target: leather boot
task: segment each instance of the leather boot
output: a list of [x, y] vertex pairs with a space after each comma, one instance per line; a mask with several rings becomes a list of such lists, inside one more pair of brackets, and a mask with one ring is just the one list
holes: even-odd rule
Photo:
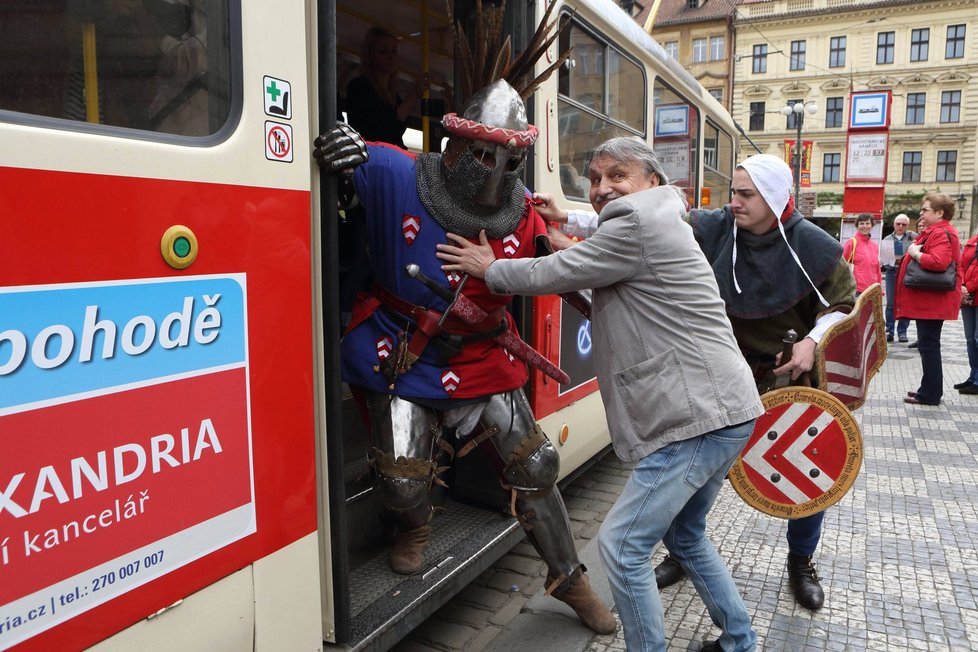
[[399, 574], [410, 575], [419, 571], [422, 565], [424, 552], [428, 542], [431, 528], [427, 524], [413, 530], [402, 531], [398, 529], [396, 533], [394, 542], [389, 554], [389, 562], [393, 571]]
[[[570, 606], [577, 614], [583, 624], [598, 634], [610, 634], [616, 631], [617, 625], [615, 617], [605, 606], [591, 588], [586, 574], [583, 567], [579, 568], [552, 591], [552, 596]], [[557, 579], [548, 574], [547, 584], [551, 585]]]
[[802, 606], [813, 611], [822, 608], [824, 600], [824, 594], [814, 567], [811, 562], [812, 556], [796, 555], [789, 553], [787, 560], [787, 568], [789, 576], [789, 584], [793, 592], [796, 601]]
[[654, 571], [657, 587], [660, 590], [669, 586], [676, 584], [686, 576], [685, 572], [681, 565], [673, 558], [667, 554], [663, 561], [655, 567]]

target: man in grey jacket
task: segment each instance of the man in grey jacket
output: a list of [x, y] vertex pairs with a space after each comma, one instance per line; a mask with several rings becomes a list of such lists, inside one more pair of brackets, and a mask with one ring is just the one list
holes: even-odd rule
[[624, 490], [603, 523], [597, 540], [630, 651], [665, 650], [663, 611], [650, 562], [651, 550], [659, 540], [684, 564], [713, 620], [724, 632], [704, 650], [753, 650], [757, 641], [746, 608], [726, 566], [705, 533], [705, 521], [729, 469], [752, 432], [754, 420], [764, 412], [749, 369], [738, 348], [712, 271], [684, 219], [686, 204], [674, 187], [658, 187], [667, 180], [650, 146], [638, 138], [615, 138], [596, 148], [589, 166], [591, 204], [600, 214], [597, 230], [585, 241], [542, 259], [496, 260], [483, 235], [479, 244], [449, 233], [450, 244], [437, 246], [445, 269], [484, 278], [492, 292], [508, 294], [555, 294], [584, 289], [593, 289], [593, 337], [598, 381], [615, 451], [622, 459], [637, 462]]

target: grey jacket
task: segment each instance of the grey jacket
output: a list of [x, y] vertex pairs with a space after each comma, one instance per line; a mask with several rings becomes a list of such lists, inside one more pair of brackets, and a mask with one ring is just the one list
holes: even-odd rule
[[712, 271], [683, 218], [685, 209], [674, 189], [665, 187], [634, 193], [610, 202], [601, 212], [597, 229], [590, 239], [543, 259], [498, 260], [489, 267], [486, 281], [492, 292], [514, 294], [556, 294], [581, 289], [593, 289], [593, 339], [598, 381], [615, 451], [623, 460], [638, 460], [673, 442], [693, 438], [723, 427], [745, 422], [764, 413], [752, 376], [737, 346]]

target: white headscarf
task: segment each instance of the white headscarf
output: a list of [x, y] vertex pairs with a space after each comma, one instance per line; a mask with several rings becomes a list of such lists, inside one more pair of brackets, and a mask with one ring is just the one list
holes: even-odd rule
[[[780, 233], [794, 260], [816, 293], [822, 304], [828, 307], [829, 303], [819, 291], [803, 266], [797, 255], [788, 242], [781, 217], [788, 203], [793, 180], [792, 170], [781, 158], [767, 154], [758, 154], [749, 157], [740, 163], [738, 167], [744, 169], [750, 177], [754, 185], [773, 213]], [[733, 280], [736, 291], [741, 293], [736, 274], [737, 244], [736, 246], [737, 228], [736, 220], [734, 220], [733, 231], [734, 238], [732, 259], [733, 269]]]
[[781, 159], [769, 154], [760, 154], [749, 157], [738, 166], [746, 170], [755, 186], [774, 214], [777, 219], [781, 217], [787, 205], [793, 180], [792, 172], [788, 165]]

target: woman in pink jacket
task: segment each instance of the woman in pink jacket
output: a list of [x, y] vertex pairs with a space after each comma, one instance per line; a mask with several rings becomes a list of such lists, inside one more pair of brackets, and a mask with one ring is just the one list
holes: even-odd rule
[[871, 234], [873, 226], [873, 216], [868, 213], [861, 213], [856, 220], [857, 233], [843, 244], [843, 258], [852, 265], [856, 288], [857, 296], [874, 283], [882, 283], [879, 248], [877, 244], [872, 241]]
[[961, 258], [961, 264], [963, 279], [961, 289], [961, 313], [964, 327], [970, 371], [969, 377], [964, 381], [953, 386], [962, 394], [978, 394], [978, 261], [976, 261], [976, 249], [978, 249], [978, 234], [966, 242]]
[[[922, 231], [903, 258], [896, 282], [896, 318], [915, 318], [923, 373], [918, 390], [908, 392], [905, 403], [924, 405], [938, 405], [943, 393], [943, 379], [940, 340], [944, 320], [957, 320], [960, 303], [960, 287], [962, 276], [960, 261], [961, 257], [959, 238], [956, 230], [951, 224], [955, 209], [954, 201], [945, 194], [930, 192], [924, 198], [920, 212]], [[954, 261], [957, 265], [957, 282], [952, 290], [942, 291], [908, 288], [903, 283], [910, 260], [918, 261], [923, 269], [937, 272], [945, 270]]]

